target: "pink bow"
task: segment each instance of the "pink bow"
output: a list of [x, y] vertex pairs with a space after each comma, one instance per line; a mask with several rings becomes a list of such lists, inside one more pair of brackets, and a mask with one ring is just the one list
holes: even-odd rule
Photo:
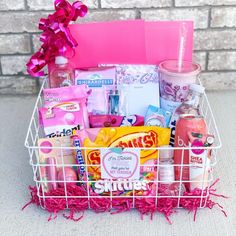
[[55, 13], [49, 15], [48, 18], [41, 18], [39, 24], [39, 29], [43, 31], [40, 37], [40, 41], [43, 43], [39, 51], [32, 56], [27, 64], [27, 70], [30, 75], [36, 77], [45, 75], [41, 70], [56, 56], [65, 53], [70, 47], [73, 51], [78, 44], [76, 40], [72, 36], [68, 27], [71, 21], [76, 21], [78, 17], [83, 17], [87, 14], [88, 10], [87, 6], [82, 3], [81, 1], [77, 1], [71, 4], [66, 0], [55, 0], [54, 4], [55, 8]]

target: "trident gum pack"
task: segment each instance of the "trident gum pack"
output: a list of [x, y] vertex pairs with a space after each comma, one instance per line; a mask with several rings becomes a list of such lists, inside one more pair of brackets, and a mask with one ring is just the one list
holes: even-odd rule
[[80, 86], [74, 86], [58, 88], [51, 89], [47, 89], [43, 90], [45, 103], [43, 107], [39, 109], [39, 120], [41, 127], [43, 127], [45, 135], [50, 138], [55, 137], [69, 136], [72, 135], [73, 131], [88, 128], [89, 126], [88, 114], [86, 104], [87, 99], [88, 95], [87, 90], [88, 90], [86, 85], [82, 85]]

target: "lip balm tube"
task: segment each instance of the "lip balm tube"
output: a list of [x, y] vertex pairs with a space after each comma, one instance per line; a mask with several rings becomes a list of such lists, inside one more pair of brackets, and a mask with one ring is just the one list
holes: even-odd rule
[[46, 166], [46, 173], [48, 181], [52, 181], [53, 182], [48, 182], [48, 191], [57, 189], [57, 181], [56, 183], [57, 178], [57, 174], [56, 163], [55, 158], [47, 158], [46, 160], [46, 164], [49, 166]]

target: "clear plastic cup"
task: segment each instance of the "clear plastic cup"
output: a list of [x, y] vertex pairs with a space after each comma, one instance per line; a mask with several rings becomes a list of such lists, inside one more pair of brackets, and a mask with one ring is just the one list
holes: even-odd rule
[[183, 61], [181, 69], [179, 69], [177, 60], [169, 60], [163, 62], [159, 64], [160, 84], [160, 92], [161, 108], [173, 112], [179, 105], [185, 101], [188, 95], [189, 89], [189, 85], [195, 83], [201, 71], [200, 65], [191, 62]]

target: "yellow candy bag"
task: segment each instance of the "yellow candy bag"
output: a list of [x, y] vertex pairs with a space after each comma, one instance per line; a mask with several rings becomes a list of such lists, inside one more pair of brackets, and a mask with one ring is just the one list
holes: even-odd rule
[[[101, 178], [100, 163], [100, 150], [95, 148], [109, 147], [114, 148], [114, 147], [127, 148], [153, 148], [158, 147], [169, 144], [170, 136], [170, 129], [168, 128], [142, 126], [138, 127], [125, 127], [103, 128], [87, 129], [79, 131], [76, 131], [76, 134], [80, 139], [83, 147], [87, 147], [89, 148], [93, 147], [96, 149], [89, 150], [85, 150], [84, 153], [85, 162], [89, 165], [98, 165], [96, 166], [92, 166], [88, 168], [90, 179], [96, 180]], [[153, 165], [157, 159], [158, 155], [157, 150], [147, 150], [141, 149], [140, 156], [140, 165]]]

